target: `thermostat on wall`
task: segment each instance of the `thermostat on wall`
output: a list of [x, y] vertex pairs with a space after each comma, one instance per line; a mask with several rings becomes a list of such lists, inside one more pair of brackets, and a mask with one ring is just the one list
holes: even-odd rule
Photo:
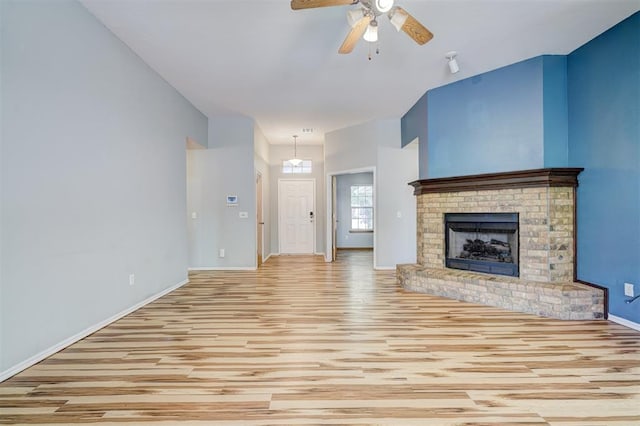
[[238, 204], [238, 197], [235, 195], [228, 195], [227, 198], [227, 206], [230, 207], [236, 207]]

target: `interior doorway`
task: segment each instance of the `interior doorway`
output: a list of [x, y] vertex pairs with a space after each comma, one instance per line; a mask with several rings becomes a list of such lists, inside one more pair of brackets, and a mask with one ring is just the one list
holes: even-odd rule
[[279, 219], [278, 224], [279, 250], [280, 254], [313, 254], [315, 247], [315, 179], [279, 179], [278, 184], [278, 213]]
[[[330, 263], [336, 259], [338, 249], [342, 248], [346, 249], [373, 250], [373, 268], [376, 269], [376, 259], [375, 255], [377, 238], [375, 233], [377, 218], [375, 214], [376, 204], [376, 190], [375, 167], [361, 169], [347, 170], [329, 174], [327, 178], [327, 198], [328, 202], [327, 213], [331, 220], [327, 225], [327, 249], [325, 255], [325, 260]], [[361, 206], [358, 200], [353, 201], [357, 204], [352, 204], [351, 190], [355, 190], [356, 195], [360, 193], [360, 189], [350, 188], [361, 184], [370, 186], [370, 191], [366, 205]], [[352, 185], [348, 183], [349, 176], [364, 175], [369, 175], [368, 182], [356, 182]], [[360, 229], [365, 222], [370, 225], [368, 229]], [[345, 243], [344, 240], [351, 240], [354, 244]], [[372, 213], [368, 221], [366, 213]], [[346, 186], [346, 194], [343, 190], [342, 186]], [[341, 184], [340, 180], [345, 177], [345, 181]], [[362, 196], [367, 194], [364, 188]], [[369, 242], [361, 243], [368, 238]], [[353, 211], [356, 216], [351, 216]]]
[[338, 250], [373, 249], [373, 240], [375, 229], [374, 225], [375, 211], [373, 193], [373, 172], [356, 173], [344, 174], [336, 176], [336, 196], [335, 209], [337, 217], [336, 221], [335, 244]]

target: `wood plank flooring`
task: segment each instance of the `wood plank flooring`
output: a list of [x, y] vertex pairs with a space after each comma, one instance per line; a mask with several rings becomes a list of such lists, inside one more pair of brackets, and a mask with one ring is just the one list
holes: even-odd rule
[[563, 322], [420, 294], [405, 292], [396, 283], [394, 271], [372, 272], [371, 252], [341, 251], [337, 262], [328, 265], [318, 256], [286, 256], [271, 258], [256, 272], [193, 272], [189, 284], [0, 384], [0, 424], [137, 424], [265, 425], [288, 424], [473, 425], [640, 425], [640, 333], [609, 322]]

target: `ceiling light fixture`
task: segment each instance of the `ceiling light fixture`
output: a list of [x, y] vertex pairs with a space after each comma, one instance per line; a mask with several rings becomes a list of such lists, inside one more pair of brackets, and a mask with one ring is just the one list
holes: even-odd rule
[[301, 164], [303, 160], [298, 158], [297, 155], [297, 139], [298, 135], [293, 135], [294, 141], [294, 157], [289, 160], [288, 160], [294, 167], [297, 166]]
[[452, 75], [460, 71], [459, 66], [456, 59], [457, 53], [456, 51], [449, 51], [451, 52], [447, 52], [446, 57], [448, 60], [448, 64], [450, 72]]
[[389, 11], [388, 17], [393, 26], [395, 27], [398, 32], [401, 30], [407, 20], [409, 15], [402, 9], [396, 6], [390, 13]]
[[368, 42], [377, 42], [378, 40], [378, 24], [376, 20], [372, 20], [367, 28], [367, 29], [363, 37], [364, 40]]
[[365, 10], [362, 8], [357, 8], [359, 9], [354, 9], [347, 12], [347, 19], [349, 24], [351, 28], [354, 28], [359, 21], [365, 16]]

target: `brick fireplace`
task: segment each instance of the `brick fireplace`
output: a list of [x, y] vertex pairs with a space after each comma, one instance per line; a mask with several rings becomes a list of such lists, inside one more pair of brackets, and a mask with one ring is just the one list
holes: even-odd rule
[[[517, 311], [562, 319], [597, 319], [606, 316], [604, 290], [575, 281], [575, 200], [578, 174], [583, 170], [578, 168], [555, 168], [413, 181], [417, 200], [417, 264], [397, 266], [398, 281], [405, 289], [495, 306]], [[519, 232], [518, 243], [518, 276], [508, 276], [449, 268], [445, 248], [445, 215], [466, 213], [481, 214], [497, 213], [513, 215], [518, 218]]]

